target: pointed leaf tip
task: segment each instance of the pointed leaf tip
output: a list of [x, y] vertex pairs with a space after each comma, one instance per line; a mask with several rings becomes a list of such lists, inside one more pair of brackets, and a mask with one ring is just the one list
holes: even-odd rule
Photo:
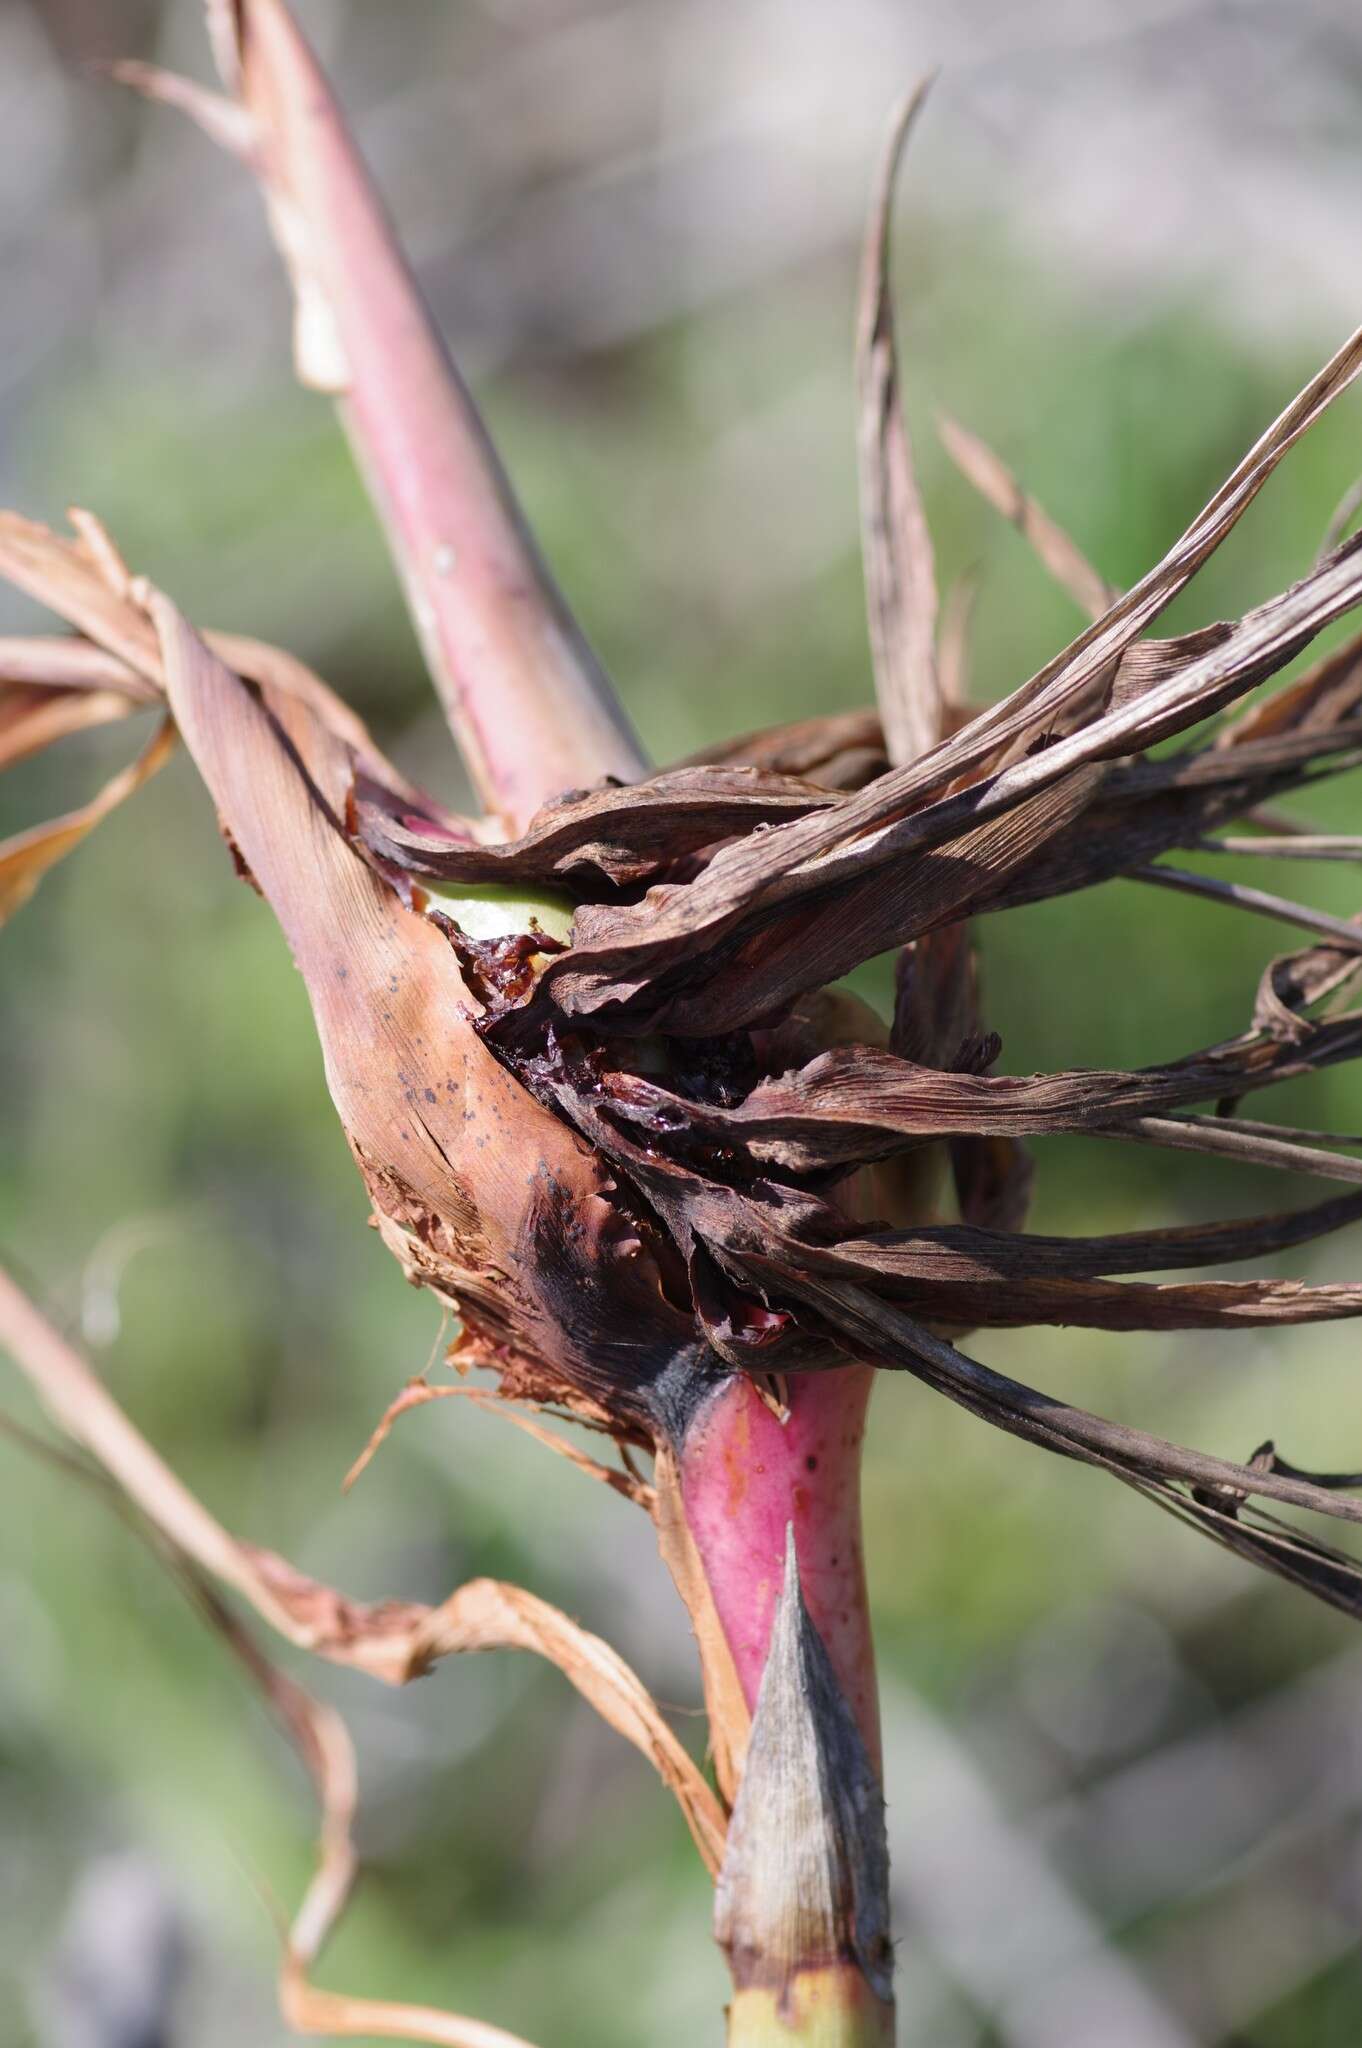
[[889, 1934], [888, 1859], [882, 1787], [826, 1651], [803, 1600], [793, 1522], [787, 1525], [785, 1572], [716, 1898], [716, 1936], [726, 1950], [739, 1991], [755, 1986], [784, 1987], [798, 1974], [853, 1959], [876, 1998], [887, 2004], [892, 1995], [892, 1953]]
[[929, 751], [942, 736], [944, 707], [935, 651], [937, 597], [934, 557], [901, 401], [890, 279], [890, 243], [893, 191], [903, 147], [935, 74], [927, 74], [908, 93], [894, 111], [875, 186], [863, 257], [857, 327], [861, 523], [868, 620], [876, 691], [891, 762], [900, 766]]

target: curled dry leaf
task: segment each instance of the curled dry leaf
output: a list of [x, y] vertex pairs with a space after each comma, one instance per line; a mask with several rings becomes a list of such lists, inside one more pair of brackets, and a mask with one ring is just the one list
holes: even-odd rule
[[[280, 1973], [281, 2006], [288, 2021], [302, 2033], [361, 2034], [462, 2048], [529, 2048], [529, 2044], [497, 2028], [443, 2010], [319, 1991], [308, 1976], [346, 1907], [359, 1866], [352, 1833], [358, 1800], [358, 1779], [353, 1745], [342, 1717], [283, 1671], [219, 1595], [212, 1581], [163, 1524], [143, 1518], [132, 1495], [121, 1490], [103, 1465], [70, 1452], [0, 1416], [0, 1428], [70, 1477], [94, 1484], [99, 1495], [142, 1537], [257, 1688], [301, 1760], [316, 1793], [321, 1816], [315, 1871], [285, 1935]], [[3, 1279], [0, 1275], [0, 1321], [4, 1318]], [[48, 1368], [35, 1362], [37, 1374]]]
[[302, 2034], [345, 2038], [376, 2037], [455, 2048], [530, 2048], [520, 2037], [478, 2020], [429, 2007], [321, 1990], [310, 1982], [310, 1973], [345, 1909], [359, 1866], [352, 1835], [359, 1790], [353, 1742], [339, 1714], [281, 1671], [186, 1559], [175, 1562], [197, 1605], [261, 1693], [299, 1757], [313, 1785], [321, 1814], [316, 1869], [286, 1934], [280, 1969], [280, 2008], [287, 2023]]
[[1350, 953], [1362, 953], [1362, 926], [1264, 890], [1160, 864], [1131, 870], [1131, 878], [1203, 897], [1326, 936]]
[[[160, 650], [112, 542], [91, 514], [74, 513], [79, 530], [76, 541], [64, 540], [36, 522], [0, 512], [0, 573], [80, 629], [79, 638], [0, 638], [0, 770], [81, 730], [120, 720], [145, 707], [166, 703]], [[299, 660], [282, 650], [246, 636], [210, 633], [209, 642], [246, 678], [307, 704], [363, 770], [381, 774], [392, 801], [419, 804], [451, 834], [472, 829], [451, 818], [384, 759], [360, 718]], [[175, 733], [167, 719], [132, 766], [117, 775], [84, 807], [0, 842], [0, 923], [26, 902], [44, 875], [165, 762]]]
[[163, 721], [149, 743], [134, 762], [109, 779], [88, 803], [63, 816], [0, 841], [0, 924], [5, 921], [30, 898], [43, 876], [78, 845], [108, 815], [141, 787], [164, 763], [173, 747], [176, 731], [169, 720]]
[[333, 1662], [359, 1669], [390, 1684], [405, 1684], [450, 1654], [506, 1648], [529, 1650], [555, 1664], [603, 1718], [647, 1757], [676, 1796], [707, 1866], [714, 1871], [721, 1856], [725, 1825], [722, 1808], [637, 1677], [610, 1647], [542, 1600], [516, 1587], [485, 1579], [470, 1581], [435, 1608], [397, 1599], [375, 1604], [356, 1602], [295, 1570], [284, 1559], [234, 1538], [180, 1482], [131, 1423], [79, 1355], [38, 1312], [9, 1276], [0, 1272], [0, 1339], [54, 1420], [93, 1456], [176, 1551], [246, 1600], [285, 1639]]
[[447, 828], [393, 803], [390, 792], [372, 781], [359, 784], [356, 809], [359, 835], [375, 852], [414, 875], [450, 881], [556, 883], [632, 885], [716, 842], [827, 808], [835, 801], [829, 790], [751, 765], [681, 767], [625, 788], [611, 786], [563, 798], [537, 812], [521, 838], [508, 842], [451, 842]]
[[[0, 735], [0, 769], [7, 768], [71, 735], [122, 720], [138, 709], [137, 700], [118, 689], [21, 679], [6, 673], [3, 642], [0, 645]], [[51, 642], [54, 652], [68, 646], [82, 652], [81, 643]], [[53, 661], [53, 670], [65, 664]]]
[[776, 1168], [806, 1174], [880, 1158], [901, 1143], [965, 1134], [1034, 1136], [1061, 1131], [1102, 1130], [1128, 1118], [1270, 1086], [1355, 1056], [1362, 1050], [1362, 1014], [1348, 1013], [1315, 1026], [1302, 1045], [1251, 1032], [1161, 1066], [1140, 1070], [1081, 1070], [1026, 1076], [953, 1072], [917, 1065], [870, 1046], [833, 1048], [792, 1073], [761, 1082], [735, 1107], [683, 1100], [648, 1076], [622, 1072], [604, 1083], [612, 1112], [655, 1137], [674, 1133], [677, 1150], [709, 1144], [740, 1148], [753, 1174]]
[[881, 723], [877, 712], [862, 710], [805, 719], [718, 742], [677, 765], [696, 766], [746, 765], [813, 783], [829, 791], [858, 789], [884, 772], [889, 765]]
[[614, 1468], [590, 1457], [579, 1445], [536, 1422], [531, 1415], [520, 1412], [523, 1406], [546, 1408], [551, 1403], [519, 1401], [501, 1391], [493, 1393], [482, 1388], [462, 1385], [430, 1385], [423, 1377], [409, 1381], [388, 1406], [361, 1453], [345, 1476], [342, 1489], [348, 1491], [364, 1472], [402, 1414], [443, 1399], [461, 1399], [499, 1415], [588, 1476], [618, 1492], [653, 1515], [656, 1511], [656, 1489], [623, 1465]]

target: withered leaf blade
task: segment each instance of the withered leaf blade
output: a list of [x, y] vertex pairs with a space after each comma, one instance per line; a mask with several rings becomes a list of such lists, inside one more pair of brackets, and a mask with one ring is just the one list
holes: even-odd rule
[[[981, 1071], [980, 1063], [969, 1054], [984, 1050], [977, 963], [969, 924], [940, 926], [903, 949], [896, 964], [894, 1013], [889, 1050], [909, 1063], [953, 1071]], [[1025, 1146], [1013, 1135], [995, 1134], [955, 1134], [948, 1143], [951, 1170], [961, 1222], [998, 1231], [1020, 1231], [1027, 1215], [1034, 1176], [1033, 1163]], [[996, 1058], [997, 1040], [988, 1047]]]
[[639, 783], [570, 795], [539, 810], [520, 839], [482, 844], [470, 836], [454, 841], [447, 829], [394, 801], [389, 791], [363, 779], [356, 788], [357, 831], [368, 846], [413, 874], [457, 882], [580, 882], [583, 887], [634, 883], [717, 841], [829, 807], [835, 799], [827, 790], [749, 765], [673, 769]]
[[1330, 937], [1345, 952], [1362, 953], [1362, 927], [1282, 896], [1250, 886], [1159, 863], [1131, 869], [1131, 879], [1191, 894]]
[[83, 693], [97, 697], [105, 693], [120, 697], [132, 705], [158, 703], [160, 692], [121, 661], [79, 636], [43, 635], [0, 636], [0, 677], [6, 686], [28, 686], [55, 694]]
[[1210, 1489], [1193, 1495], [1156, 1481], [1125, 1480], [1142, 1496], [1252, 1565], [1269, 1572], [1354, 1619], [1362, 1619], [1362, 1568], [1356, 1560], [1282, 1521], [1245, 1509], [1238, 1495], [1230, 1494], [1226, 1505], [1219, 1504]]
[[[1316, 945], [1271, 960], [1259, 983], [1253, 1014], [1253, 1027], [1287, 1043], [1308, 1044], [1319, 1025], [1306, 1014], [1313, 1007], [1346, 990], [1362, 970], [1355, 946]], [[1362, 932], [1362, 917], [1357, 926]]]
[[[119, 719], [147, 705], [165, 704], [161, 651], [114, 543], [90, 514], [72, 511], [79, 537], [72, 542], [14, 514], [0, 514], [0, 572], [81, 629], [81, 637], [0, 639], [0, 768], [82, 729]], [[44, 875], [162, 766], [173, 744], [175, 726], [166, 718], [137, 761], [110, 779], [90, 803], [0, 843], [0, 923], [27, 901]], [[329, 734], [397, 794], [429, 804], [383, 757], [359, 717], [301, 662], [281, 650], [243, 635], [209, 635], [213, 647], [263, 687], [306, 704]]]
[[1355, 637], [1313, 665], [1309, 670], [1227, 722], [1214, 743], [1223, 750], [1234, 750], [1287, 733], [1330, 733], [1362, 705], [1362, 637]]
[[78, 629], [88, 640], [123, 663], [155, 688], [159, 688], [159, 659], [154, 635], [144, 614], [128, 601], [127, 592], [111, 583], [107, 564], [99, 562], [84, 535], [71, 541], [14, 512], [0, 510], [0, 575]]
[[745, 765], [812, 782], [827, 790], [859, 789], [885, 771], [889, 764], [878, 712], [862, 710], [808, 718], [713, 743], [676, 765], [683, 767]]
[[1354, 1145], [1362, 1140], [1330, 1138], [1298, 1132], [1222, 1116], [1183, 1116], [1177, 1117], [1137, 1117], [1079, 1134], [1093, 1137], [1115, 1139], [1220, 1156], [1237, 1163], [1362, 1185], [1362, 1160], [1354, 1160], [1326, 1148], [1331, 1144]]
[[948, 415], [940, 415], [937, 424], [942, 445], [959, 470], [978, 491], [1024, 537], [1050, 575], [1082, 611], [1094, 620], [1103, 616], [1121, 595], [1087, 560], [1075, 542], [1023, 486], [1006, 464], [977, 436]]
[[1205, 838], [1266, 801], [1362, 762], [1362, 720], [1353, 719], [1326, 739], [1314, 734], [1289, 735], [1278, 740], [1249, 743], [1232, 755], [1208, 747], [1108, 770], [1080, 835], [1050, 843], [1027, 868], [1009, 877], [983, 907], [995, 911], [1082, 889], [1129, 874], [1174, 846], [1220, 851], [1233, 842]]
[[1252, 1035], [1230, 1040], [1164, 1065], [1133, 1071], [1082, 1069], [1027, 1076], [951, 1072], [913, 1064], [872, 1046], [834, 1047], [794, 1073], [761, 1082], [736, 1107], [682, 1100], [653, 1078], [621, 1071], [604, 1082], [612, 1113], [652, 1133], [675, 1133], [680, 1143], [739, 1146], [754, 1168], [810, 1173], [880, 1158], [904, 1142], [967, 1134], [1011, 1136], [1103, 1129], [1137, 1116], [1262, 1088], [1362, 1053], [1362, 1015], [1345, 1014], [1315, 1027], [1307, 1049]]
[[1011, 1274], [1005, 1279], [954, 1279], [938, 1282], [901, 1271], [893, 1249], [870, 1239], [809, 1260], [814, 1271], [832, 1266], [861, 1284], [873, 1287], [878, 1299], [897, 1301], [911, 1314], [935, 1326], [1010, 1328], [1044, 1325], [1124, 1331], [1220, 1330], [1345, 1320], [1362, 1314], [1362, 1285], [1311, 1285], [1293, 1280], [1158, 1284]]
[[1301, 1209], [1208, 1223], [1170, 1226], [1155, 1230], [1066, 1237], [963, 1224], [924, 1225], [865, 1238], [847, 1237], [834, 1248], [837, 1259], [854, 1258], [868, 1264], [879, 1259], [886, 1274], [941, 1282], [1095, 1277], [1229, 1263], [1267, 1256], [1321, 1238], [1362, 1217], [1362, 1193], [1331, 1198]]
[[436, 1607], [398, 1599], [371, 1604], [352, 1600], [297, 1570], [284, 1559], [233, 1536], [185, 1486], [144, 1439], [79, 1354], [40, 1313], [6, 1273], [0, 1270], [0, 1340], [59, 1426], [88, 1450], [175, 1552], [243, 1597], [287, 1641], [390, 1684], [406, 1684], [446, 1656], [508, 1648], [528, 1651], [553, 1662], [600, 1715], [650, 1761], [676, 1796], [709, 1869], [718, 1869], [726, 1824], [718, 1800], [633, 1671], [606, 1643], [530, 1592], [495, 1580], [471, 1579]]
[[1357, 329], [1266, 430], [1159, 563], [1114, 602], [1108, 610], [1017, 691], [975, 721], [973, 741], [988, 735], [1010, 742], [1029, 729], [1035, 735], [1053, 728], [1075, 701], [1083, 701], [1125, 651], [1188, 584], [1231, 531], [1286, 454], [1350, 386], [1362, 368], [1362, 329]]
[[893, 116], [875, 188], [862, 265], [856, 350], [859, 420], [860, 496], [863, 562], [876, 693], [891, 763], [902, 764], [929, 752], [943, 735], [943, 702], [935, 650], [937, 598], [933, 552], [902, 405], [894, 325], [890, 265], [893, 191], [902, 151], [931, 81], [924, 77], [906, 97]]
[[[0, 675], [75, 691], [119, 691], [134, 705], [164, 703], [161, 648], [113, 543], [90, 514], [72, 511], [80, 529], [74, 542], [18, 514], [0, 511], [0, 574], [79, 630], [80, 638], [0, 639]], [[359, 765], [394, 791], [431, 806], [383, 755], [361, 718], [295, 655], [249, 636], [208, 631], [202, 637], [236, 673], [270, 690], [301, 698], [338, 739], [352, 750]]]
[[811, 1196], [771, 1183], [756, 1183], [744, 1194], [667, 1155], [659, 1145], [639, 1146], [615, 1128], [573, 1080], [570, 1060], [560, 1057], [556, 1076], [541, 1062], [533, 1082], [640, 1186], [684, 1244], [705, 1243], [721, 1270], [748, 1274], [764, 1299], [802, 1306], [825, 1331], [839, 1333], [850, 1355], [911, 1372], [991, 1424], [1065, 1456], [1098, 1466], [1133, 1484], [1221, 1489], [1238, 1501], [1257, 1495], [1362, 1523], [1362, 1498], [1290, 1472], [1235, 1464], [1069, 1406], [969, 1358], [859, 1278], [827, 1273], [847, 1235], [844, 1220]]
[[1265, 1497], [1354, 1523], [1362, 1523], [1362, 1497], [1272, 1470], [1257, 1469], [1184, 1447], [1076, 1408], [981, 1364], [861, 1286], [820, 1280], [807, 1273], [786, 1273], [786, 1286], [810, 1299], [866, 1355], [873, 1355], [884, 1365], [905, 1369], [999, 1428], [1068, 1457], [1105, 1468], [1130, 1481], [1166, 1480], [1200, 1488], [1221, 1488], [1232, 1498]]
[[11, 767], [67, 737], [125, 719], [144, 706], [159, 701], [155, 690], [120, 662], [79, 638], [42, 637], [0, 638], [0, 769]]
[[1240, 833], [1218, 839], [1198, 842], [1199, 850], [1209, 853], [1256, 858], [1270, 857], [1302, 860], [1352, 863], [1362, 860], [1362, 835], [1332, 834], [1314, 834], [1303, 831], [1289, 836], [1277, 837]]
[[136, 760], [109, 779], [89, 802], [77, 809], [0, 841], [0, 925], [29, 900], [44, 876], [79, 845], [108, 815], [136, 792], [165, 763], [175, 744], [175, 727], [165, 719]]
[[320, 2030], [343, 2035], [379, 2031], [387, 2038], [443, 2044], [443, 2048], [529, 2048], [529, 2044], [444, 2010], [362, 1999], [315, 1989], [308, 1974], [345, 1910], [360, 1866], [352, 1834], [358, 1801], [358, 1774], [353, 1744], [341, 1715], [302, 1687], [273, 1661], [220, 1595], [209, 1576], [159, 1523], [143, 1518], [130, 1497], [120, 1493], [99, 1464], [65, 1452], [0, 1415], [0, 1429], [70, 1477], [86, 1482], [148, 1546], [256, 1687], [300, 1759], [316, 1793], [321, 1816], [315, 1866], [301, 1902], [285, 1932], [280, 1971], [280, 2004], [287, 2021], [303, 2032]]
[[974, 620], [981, 579], [977, 568], [972, 568], [953, 579], [947, 588], [938, 636], [937, 659], [946, 733], [954, 732], [968, 721]]

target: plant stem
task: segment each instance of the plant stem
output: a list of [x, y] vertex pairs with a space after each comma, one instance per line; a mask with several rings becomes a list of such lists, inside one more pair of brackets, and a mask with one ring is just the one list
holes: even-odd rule
[[755, 1986], [736, 1992], [728, 2013], [728, 2048], [799, 2048], [891, 2048], [894, 2041], [894, 2008], [875, 1997], [855, 1963], [846, 1962], [797, 1972], [780, 1993], [769, 1987]]
[[860, 1465], [873, 1368], [855, 1367], [791, 1377], [786, 1421], [781, 1420], [746, 1376], [736, 1376], [694, 1417], [679, 1455], [683, 1510], [750, 1710], [756, 1702], [784, 1571], [787, 1526], [793, 1524], [803, 1596], [872, 1760], [880, 1762], [879, 1712], [860, 1523]]
[[729, 2011], [729, 2048], [817, 2044], [817, 2048], [878, 2048], [894, 2039], [878, 1707], [860, 1531], [860, 1458], [873, 1371], [853, 1367], [792, 1377], [784, 1416], [741, 1374], [724, 1383], [691, 1420], [672, 1456], [659, 1461], [660, 1489], [673, 1500], [673, 1523], [661, 1515], [663, 1547], [695, 1621], [705, 1675], [717, 1776], [734, 1810], [716, 1903], [716, 1933], [728, 1956], [736, 1990]]

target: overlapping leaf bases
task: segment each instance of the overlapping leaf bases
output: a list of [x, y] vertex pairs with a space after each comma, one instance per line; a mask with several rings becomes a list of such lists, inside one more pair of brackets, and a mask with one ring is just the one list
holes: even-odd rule
[[[1295, 444], [1362, 369], [1361, 331], [1296, 396], [1161, 561], [1127, 593], [1114, 593], [980, 443], [949, 427], [951, 450], [1093, 617], [1081, 635], [1002, 702], [973, 713], [957, 699], [960, 636], [948, 606], [938, 635], [933, 562], [900, 401], [888, 274], [890, 186], [917, 94], [895, 125], [875, 200], [859, 320], [863, 529], [878, 715], [808, 721], [650, 776], [531, 548], [465, 391], [444, 375], [347, 139], [280, 5], [214, 6], [230, 100], [140, 71], [133, 82], [183, 104], [260, 172], [299, 300], [299, 370], [337, 393], [386, 517], [447, 707], [495, 822], [455, 820], [395, 774], [346, 707], [277, 650], [193, 633], [168, 602], [130, 577], [94, 521], [70, 544], [10, 516], [0, 526], [0, 569], [67, 618], [79, 639], [9, 645], [0, 718], [3, 758], [163, 696], [211, 791], [240, 862], [278, 913], [312, 995], [333, 1093], [385, 1235], [410, 1275], [458, 1306], [471, 1355], [642, 1442], [659, 1442], [716, 1374], [831, 1370], [856, 1357], [910, 1372], [1005, 1430], [1110, 1471], [1245, 1555], [1362, 1614], [1362, 1570], [1248, 1502], [1256, 1496], [1362, 1522], [1362, 1497], [1263, 1454], [1237, 1465], [1104, 1422], [983, 1367], [949, 1340], [971, 1329], [1036, 1322], [1123, 1329], [1219, 1328], [1353, 1316], [1362, 1286], [1127, 1278], [1257, 1257], [1339, 1228], [1362, 1213], [1358, 1141], [1271, 1126], [1231, 1113], [1246, 1095], [1362, 1053], [1362, 925], [1157, 865], [1169, 849], [1217, 844], [1247, 819], [1256, 850], [1321, 852], [1320, 844], [1264, 807], [1362, 759], [1362, 638], [1229, 720], [1223, 716], [1362, 600], [1362, 545], [1345, 541], [1296, 584], [1238, 620], [1167, 640], [1149, 635]], [[977, 913], [1094, 886], [1120, 874], [1206, 891], [1311, 932], [1311, 947], [1271, 963], [1238, 1037], [1142, 1071], [1006, 1076], [977, 1005], [968, 921]], [[1302, 1170], [1353, 1188], [1303, 1211], [1109, 1238], [1044, 1239], [1022, 1230], [1030, 1167], [1020, 1141], [1052, 1131], [1218, 1152], [1262, 1168]], [[426, 894], [491, 881], [568, 891], [576, 907], [570, 942], [473, 939]], [[886, 949], [899, 948], [897, 1013], [887, 1029], [829, 985]], [[13, 904], [99, 806], [0, 852], [0, 877]], [[959, 1220], [925, 1209], [923, 1188], [945, 1152]], [[595, 787], [557, 791], [579, 761], [607, 771]]]

